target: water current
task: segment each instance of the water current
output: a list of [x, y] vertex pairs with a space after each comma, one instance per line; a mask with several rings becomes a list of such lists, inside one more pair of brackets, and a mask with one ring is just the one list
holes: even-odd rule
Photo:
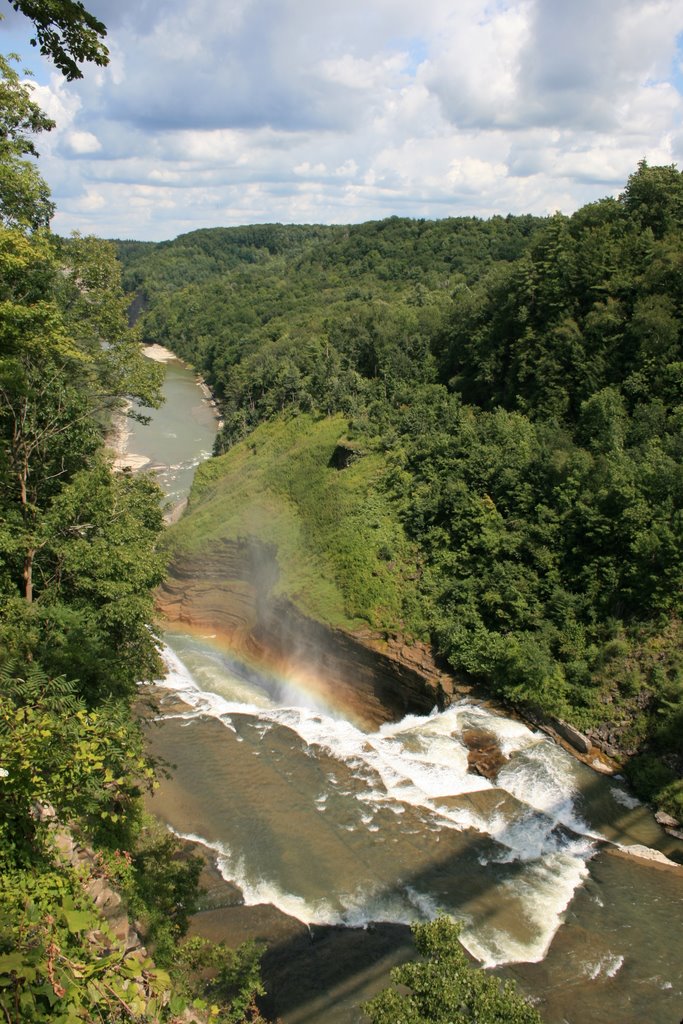
[[[329, 698], [242, 662], [212, 636], [200, 637], [173, 629], [164, 634], [168, 676], [158, 688], [159, 727], [152, 732], [153, 750], [177, 765], [174, 778], [155, 799], [157, 813], [181, 836], [198, 840], [214, 852], [221, 874], [238, 886], [247, 905], [270, 903], [303, 922], [359, 926], [372, 921], [413, 922], [446, 911], [462, 921], [465, 947], [484, 965], [512, 972], [538, 1003], [548, 1023], [677, 1024], [683, 1016], [683, 869], [626, 855], [635, 846], [655, 846], [680, 860], [682, 844], [666, 838], [648, 810], [636, 802], [621, 781], [596, 774], [537, 731], [473, 703], [462, 702], [428, 716], [410, 716], [368, 733], [347, 720]], [[147, 428], [133, 427], [127, 450], [147, 455], [171, 501], [180, 500], [197, 462], [210, 450], [215, 420], [187, 368], [168, 363], [166, 386], [170, 399]], [[464, 728], [494, 733], [508, 761], [493, 783], [468, 771]], [[357, 1020], [350, 1006], [346, 1020]]]

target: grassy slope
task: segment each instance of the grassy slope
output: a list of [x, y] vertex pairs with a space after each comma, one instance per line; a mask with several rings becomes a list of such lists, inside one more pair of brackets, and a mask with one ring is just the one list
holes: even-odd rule
[[351, 629], [365, 626], [415, 636], [424, 634], [415, 585], [419, 572], [416, 555], [380, 485], [385, 463], [381, 453], [368, 451], [342, 471], [328, 465], [338, 440], [344, 436], [348, 425], [343, 416], [320, 418], [301, 414], [265, 423], [245, 440], [220, 457], [204, 463], [197, 471], [186, 516], [168, 531], [167, 542], [173, 553], [207, 552], [221, 540], [252, 536], [277, 546], [280, 575], [277, 591], [291, 599], [305, 614], [330, 625]]

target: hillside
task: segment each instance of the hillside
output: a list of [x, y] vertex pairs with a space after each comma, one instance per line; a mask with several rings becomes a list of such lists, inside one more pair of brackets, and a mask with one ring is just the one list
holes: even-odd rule
[[[361, 626], [418, 634], [426, 626], [417, 607], [411, 607], [411, 588], [406, 582], [416, 571], [417, 548], [410, 544], [394, 507], [381, 484], [385, 467], [382, 454], [341, 442], [347, 423], [342, 416], [318, 417], [303, 413], [299, 418], [277, 418], [258, 427], [245, 442], [198, 468], [188, 512], [164, 539], [170, 552], [210, 554], [220, 543], [250, 534], [277, 550], [279, 573], [273, 585], [274, 595], [288, 595], [304, 613], [350, 631]], [[351, 457], [349, 465], [335, 466], [335, 453]]]

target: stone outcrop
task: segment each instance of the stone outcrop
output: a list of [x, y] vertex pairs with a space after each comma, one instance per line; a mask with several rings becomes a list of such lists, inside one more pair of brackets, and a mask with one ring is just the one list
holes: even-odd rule
[[658, 824], [671, 836], [676, 839], [683, 840], [683, 829], [680, 822], [675, 818], [664, 811], [658, 810], [655, 814], [655, 818]]
[[385, 721], [397, 719], [410, 712], [427, 713], [435, 706], [444, 707], [456, 689], [456, 681], [438, 668], [426, 645], [389, 642], [369, 631], [351, 633], [325, 626], [303, 615], [290, 600], [277, 594], [278, 567], [274, 548], [250, 538], [224, 542], [207, 555], [180, 555], [171, 565], [167, 579], [157, 592], [157, 606], [167, 620], [212, 633], [235, 652], [285, 677], [305, 678], [312, 688], [367, 726], [376, 726]]
[[574, 749], [583, 754], [589, 754], [592, 749], [592, 744], [590, 740], [577, 729], [564, 721], [555, 718], [551, 723], [555, 729]]
[[603, 746], [595, 743], [593, 737], [585, 735], [568, 723], [556, 718], [546, 715], [537, 708], [525, 708], [523, 716], [524, 720], [540, 729], [576, 758], [600, 774], [613, 775], [620, 768], [617, 759], [606, 753]]
[[495, 736], [486, 730], [478, 729], [464, 729], [461, 737], [468, 750], [468, 771], [494, 781], [501, 769], [509, 760], [502, 752]]
[[[71, 830], [59, 822], [52, 807], [47, 804], [39, 804], [34, 809], [35, 817], [49, 825], [56, 850], [63, 860], [79, 872], [83, 879], [83, 888], [94, 904], [111, 936], [127, 950], [144, 959], [147, 955], [135, 923], [131, 922], [119, 893], [110, 882], [93, 849], [79, 842]], [[93, 941], [98, 937], [93, 934]]]

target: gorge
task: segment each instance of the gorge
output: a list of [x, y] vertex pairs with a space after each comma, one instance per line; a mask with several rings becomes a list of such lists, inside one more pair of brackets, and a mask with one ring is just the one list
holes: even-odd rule
[[[465, 921], [464, 944], [480, 961], [518, 979], [549, 1022], [649, 1020], [656, 1024], [675, 1020], [683, 992], [680, 959], [668, 936], [683, 903], [683, 871], [673, 863], [627, 856], [623, 848], [648, 845], [680, 860], [680, 843], [663, 834], [646, 808], [633, 799], [620, 781], [597, 775], [540, 734], [473, 701], [460, 699], [440, 711], [423, 663], [409, 667], [340, 630], [324, 630], [277, 594], [277, 564], [272, 547], [249, 540], [248, 519], [239, 538], [227, 538], [207, 562], [195, 554], [175, 555], [158, 603], [169, 619], [165, 628], [169, 676], [159, 687], [159, 727], [151, 731], [152, 750], [178, 765], [153, 802], [157, 814], [179, 834], [200, 841], [213, 855], [222, 875], [238, 888], [231, 902], [245, 905], [205, 911], [210, 922], [240, 919], [239, 937], [264, 933], [264, 904], [312, 928], [310, 936], [336, 934], [336, 982], [326, 1003], [312, 980], [280, 1009], [285, 1021], [358, 1020], [358, 1004], [382, 981], [352, 958], [337, 926], [361, 926], [357, 944], [380, 932], [383, 956], [407, 954], [406, 935], [398, 926], [444, 909]], [[173, 447], [178, 424], [195, 422], [175, 397], [143, 428], [135, 428], [127, 443], [130, 454], [150, 453], [151, 464], [166, 464], [168, 493], [174, 492], [178, 460]], [[494, 781], [468, 771], [467, 730], [493, 735], [505, 759]], [[300, 932], [289, 950], [292, 964], [310, 941]], [[185, 462], [197, 461], [210, 445], [205, 436]], [[170, 381], [190, 372], [170, 363]], [[191, 497], [190, 516], [202, 502]], [[199, 397], [187, 390], [191, 409]]]

